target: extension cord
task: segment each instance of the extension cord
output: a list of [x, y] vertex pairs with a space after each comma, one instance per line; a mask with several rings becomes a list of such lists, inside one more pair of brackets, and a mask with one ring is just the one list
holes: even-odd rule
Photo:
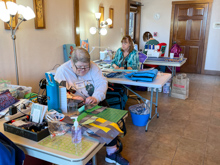
[[12, 120], [19, 117], [24, 115], [25, 114], [26, 114], [31, 111], [31, 107], [27, 107], [26, 109], [22, 109], [20, 110], [24, 113], [22, 113], [19, 111], [17, 111], [17, 113], [13, 115], [9, 115], [9, 114], [5, 116], [5, 120], [8, 121]]

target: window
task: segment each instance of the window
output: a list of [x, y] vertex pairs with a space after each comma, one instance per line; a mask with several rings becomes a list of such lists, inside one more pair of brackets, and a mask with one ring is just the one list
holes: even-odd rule
[[134, 15], [137, 15], [133, 12], [130, 12], [129, 23], [129, 35], [134, 41], [135, 37], [135, 20], [136, 16]]

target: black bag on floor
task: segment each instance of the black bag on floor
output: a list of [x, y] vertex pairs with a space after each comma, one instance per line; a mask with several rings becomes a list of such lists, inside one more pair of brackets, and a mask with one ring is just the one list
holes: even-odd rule
[[106, 98], [106, 100], [111, 108], [120, 109], [124, 109], [125, 107], [125, 105], [128, 99], [127, 93], [127, 89], [123, 86], [119, 84], [110, 84], [109, 82], [109, 87], [107, 91]]

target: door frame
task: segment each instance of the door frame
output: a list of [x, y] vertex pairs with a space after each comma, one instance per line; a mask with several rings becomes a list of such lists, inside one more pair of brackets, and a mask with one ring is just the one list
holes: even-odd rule
[[200, 0], [196, 1], [173, 1], [172, 4], [171, 21], [170, 30], [170, 34], [169, 49], [171, 49], [173, 37], [174, 23], [174, 19], [175, 17], [174, 12], [175, 14], [175, 9], [176, 5], [183, 4], [208, 4], [208, 13], [206, 25], [205, 36], [204, 44], [204, 48], [202, 56], [202, 60], [201, 73], [199, 74], [206, 74], [205, 70], [205, 66], [206, 56], [208, 40], [210, 24], [211, 17], [211, 13], [213, 0]]

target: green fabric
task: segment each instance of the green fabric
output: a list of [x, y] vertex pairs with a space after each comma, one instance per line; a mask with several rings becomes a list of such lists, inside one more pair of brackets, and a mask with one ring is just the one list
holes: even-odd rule
[[[130, 67], [135, 70], [136, 69], [138, 69], [139, 63], [139, 56], [137, 54], [138, 52], [134, 49], [125, 59], [126, 62], [127, 60], [127, 67]], [[124, 67], [123, 59], [124, 57], [123, 53], [121, 49], [122, 48], [119, 48], [116, 53], [114, 59], [112, 60], [111, 67], [114, 63], [115, 64], [119, 67]]]
[[[143, 53], [147, 54], [147, 51], [144, 50], [147, 49], [148, 45], [154, 45], [158, 45], [159, 43], [157, 40], [153, 39], [151, 40], [150, 40], [145, 43], [145, 47], [144, 48]], [[151, 47], [152, 47], [153, 46], [151, 46]]]
[[99, 108], [101, 108], [101, 106], [97, 106], [99, 105], [96, 106], [91, 109], [87, 110], [81, 114], [80, 114], [78, 118], [78, 122], [83, 119], [83, 118], [87, 116], [87, 114], [99, 117], [112, 122], [116, 123], [128, 113], [126, 110], [121, 110], [112, 108], [108, 108], [106, 109], [102, 112], [98, 114], [95, 114], [89, 113]]

